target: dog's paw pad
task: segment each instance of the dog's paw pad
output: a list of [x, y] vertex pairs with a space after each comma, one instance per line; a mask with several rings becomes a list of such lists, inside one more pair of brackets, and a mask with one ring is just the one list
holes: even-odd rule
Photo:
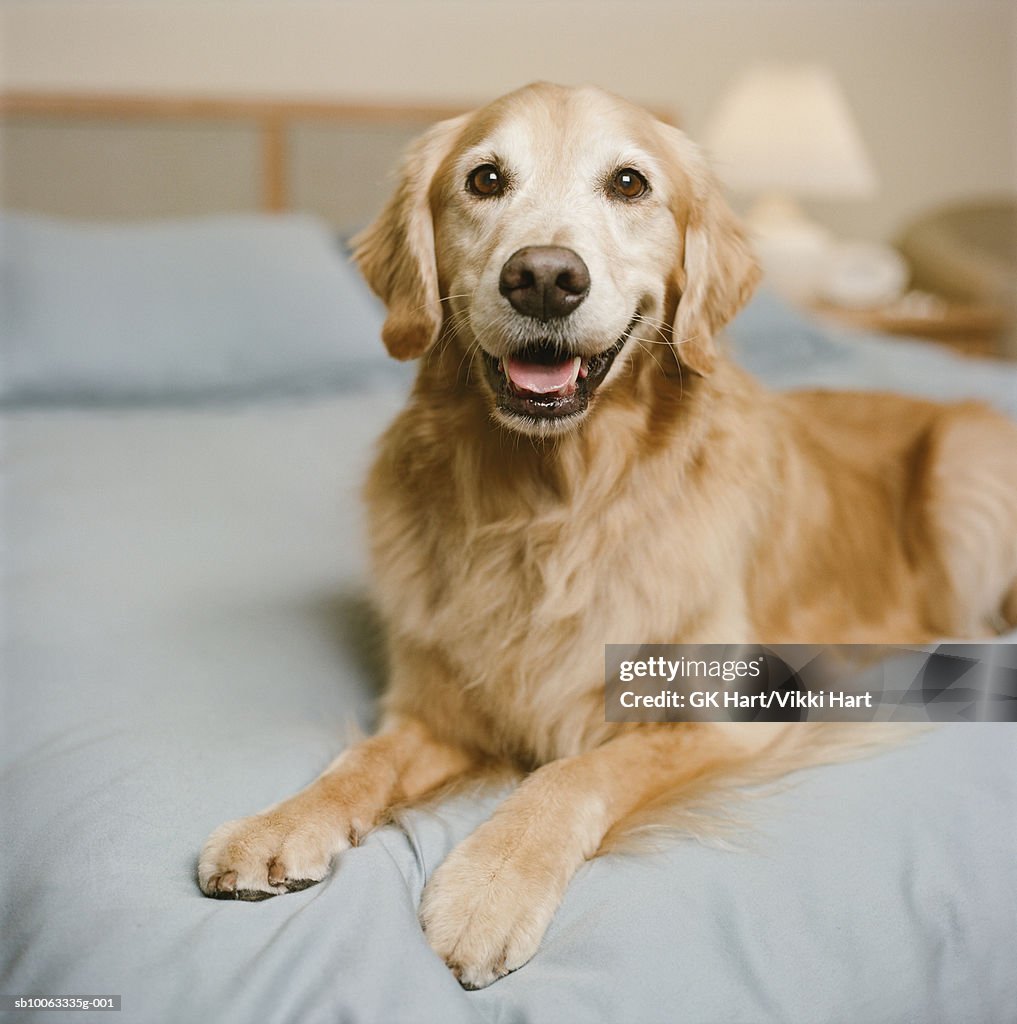
[[215, 876], [210, 883], [210, 888], [218, 895], [228, 898], [234, 898], [236, 891], [237, 875], [235, 871], [229, 871], [219, 876]]
[[284, 886], [289, 893], [298, 892], [318, 884], [322, 880], [318, 879], [285, 879]]
[[276, 893], [253, 889], [240, 889], [231, 895], [235, 900], [249, 902], [257, 902], [272, 898]]
[[534, 955], [558, 901], [536, 887], [527, 887], [513, 865], [497, 855], [498, 851], [487, 851], [490, 856], [477, 856], [477, 851], [460, 848], [450, 855], [425, 887], [419, 917], [429, 944], [444, 961], [465, 990], [481, 989], [518, 969]]
[[465, 964], [452, 960], [446, 961], [447, 966], [462, 988], [467, 991], [478, 991], [513, 972], [505, 964], [505, 958], [504, 953], [497, 961], [489, 964]]
[[333, 855], [346, 845], [343, 832], [302, 827], [300, 821], [291, 822], [277, 815], [266, 814], [227, 823], [214, 832], [204, 847], [199, 861], [198, 882], [203, 892], [212, 898], [251, 901], [260, 901], [276, 895], [301, 891], [319, 882], [327, 875]]

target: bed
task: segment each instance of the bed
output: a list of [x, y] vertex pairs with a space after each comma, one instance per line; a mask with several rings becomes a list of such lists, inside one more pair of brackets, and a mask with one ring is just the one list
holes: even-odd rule
[[[1017, 725], [971, 724], [944, 727], [878, 757], [806, 773], [757, 802], [747, 829], [722, 846], [671, 839], [649, 854], [602, 856], [580, 870], [536, 957], [522, 969], [481, 992], [464, 992], [423, 940], [415, 915], [424, 881], [458, 841], [491, 813], [503, 789], [466, 793], [375, 831], [320, 886], [258, 904], [206, 900], [195, 886], [196, 853], [221, 821], [254, 812], [309, 782], [355, 734], [371, 728], [384, 675], [378, 626], [370, 611], [359, 488], [377, 436], [402, 403], [413, 371], [386, 360], [377, 341], [382, 313], [354, 274], [331, 226], [311, 215], [253, 214], [90, 226], [37, 215], [5, 214], [0, 224], [4, 376], [2, 380], [4, 667], [0, 860], [3, 865], [2, 994], [122, 996], [118, 1021], [301, 1022], [519, 1022], [859, 1024], [992, 1024], [1016, 1019], [1017, 976], [1012, 949], [1017, 910]], [[778, 389], [815, 385], [887, 389], [940, 397], [982, 397], [1017, 418], [1017, 367], [959, 358], [915, 342], [834, 332], [804, 318], [763, 290], [730, 327], [734, 355]], [[4, 1017], [44, 1023], [64, 1016], [41, 1009]]]

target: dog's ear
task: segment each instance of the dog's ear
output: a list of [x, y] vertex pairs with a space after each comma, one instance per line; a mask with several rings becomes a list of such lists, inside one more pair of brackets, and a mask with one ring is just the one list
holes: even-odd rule
[[386, 304], [388, 313], [382, 332], [382, 338], [390, 354], [397, 359], [408, 360], [422, 355], [436, 342], [443, 320], [436, 265], [433, 222], [429, 196], [432, 181], [467, 115], [435, 124], [409, 147], [400, 170], [396, 190], [376, 220], [352, 240], [355, 260], [371, 288]]
[[714, 337], [748, 300], [760, 276], [760, 271], [744, 229], [724, 199], [719, 185], [698, 148], [676, 129], [668, 129], [681, 176], [675, 200], [675, 216], [683, 238], [681, 266], [675, 270], [679, 298], [672, 326], [672, 341], [680, 362], [703, 377], [712, 371], [717, 356]]

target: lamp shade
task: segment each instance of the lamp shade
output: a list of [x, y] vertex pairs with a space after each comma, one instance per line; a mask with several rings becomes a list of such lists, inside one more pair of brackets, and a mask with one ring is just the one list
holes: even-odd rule
[[708, 126], [704, 141], [712, 154], [718, 174], [731, 189], [750, 193], [772, 192], [821, 198], [863, 198], [875, 194], [877, 183], [876, 174], [844, 95], [832, 73], [822, 66], [761, 65], [745, 72], [722, 98]]

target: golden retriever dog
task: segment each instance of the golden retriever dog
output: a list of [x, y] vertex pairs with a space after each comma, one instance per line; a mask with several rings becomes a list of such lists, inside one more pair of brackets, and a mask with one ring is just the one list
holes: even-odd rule
[[493, 816], [452, 852], [425, 885], [419, 917], [431, 945], [467, 989], [485, 986], [532, 958], [574, 872], [632, 824], [728, 777], [767, 777], [832, 758], [854, 742], [824, 724], [631, 724], [605, 721], [604, 643], [918, 643], [944, 636], [980, 637], [1017, 618], [1017, 426], [979, 404], [942, 405], [885, 394], [770, 393], [725, 356], [717, 334], [747, 300], [759, 275], [751, 251], [700, 152], [680, 131], [600, 89], [535, 84], [431, 129], [410, 149], [394, 197], [355, 244], [358, 265], [388, 309], [382, 340], [396, 359], [421, 359], [413, 397], [385, 435], [367, 487], [374, 581], [388, 636], [390, 678], [380, 732], [348, 748], [310, 787], [264, 811], [218, 828], [199, 857], [199, 887], [214, 898], [259, 899], [304, 888], [325, 877], [333, 861], [392, 812], [485, 765], [508, 763], [527, 774]]

